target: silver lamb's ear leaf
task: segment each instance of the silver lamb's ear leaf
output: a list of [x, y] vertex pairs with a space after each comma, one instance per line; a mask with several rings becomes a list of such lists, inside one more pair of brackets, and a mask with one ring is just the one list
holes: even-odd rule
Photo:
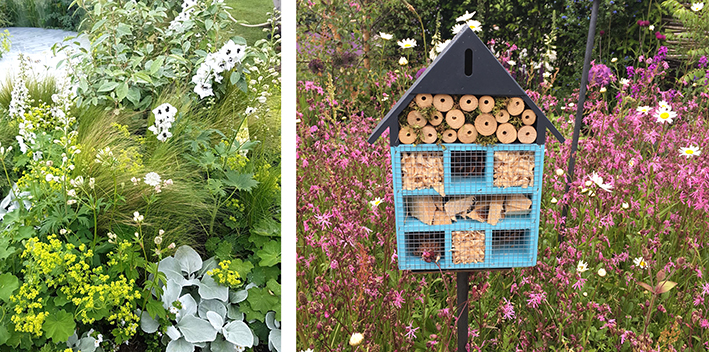
[[193, 316], [197, 314], [197, 304], [194, 298], [190, 294], [186, 294], [179, 298], [181, 303], [182, 307], [178, 313], [176, 319], [179, 321], [187, 316], [191, 315]]
[[275, 313], [274, 311], [270, 311], [266, 313], [264, 321], [269, 330], [273, 330], [276, 329], [274, 321], [275, 321]]
[[197, 252], [193, 249], [187, 245], [183, 245], [176, 250], [174, 257], [176, 261], [180, 264], [181, 270], [187, 274], [188, 276], [202, 268], [203, 262], [201, 258]]
[[209, 300], [203, 300], [199, 303], [198, 312], [198, 316], [203, 319], [208, 319], [206, 314], [209, 310], [219, 314], [223, 320], [227, 314], [227, 308], [223, 302], [215, 299], [211, 299]]
[[212, 352], [233, 352], [236, 350], [236, 346], [230, 342], [226, 341], [221, 335], [218, 335], [216, 339], [212, 342], [210, 347], [211, 347]]
[[229, 305], [227, 314], [228, 318], [232, 320], [243, 321], [244, 319], [244, 315], [243, 313], [239, 311], [238, 306], [234, 305]]
[[168, 279], [163, 294], [161, 298], [165, 309], [169, 309], [174, 301], [178, 300], [179, 294], [181, 293], [182, 287], [180, 284], [171, 279]]
[[197, 272], [197, 277], [202, 277], [205, 273], [218, 267], [218, 265], [217, 261], [215, 257], [211, 257], [203, 262], [202, 268]]
[[94, 352], [96, 349], [96, 342], [95, 344], [96, 339], [90, 336], [82, 338], [78, 342], [78, 350], [84, 352]]
[[158, 329], [160, 325], [158, 321], [151, 317], [147, 312], [148, 311], [145, 311], [140, 314], [140, 322], [141, 328], [144, 332], [149, 333], [155, 333]]
[[222, 286], [218, 283], [209, 275], [205, 275], [202, 279], [199, 285], [199, 293], [202, 299], [217, 299], [222, 301], [227, 302], [229, 298], [229, 291], [228, 287]]
[[253, 334], [251, 330], [244, 322], [240, 321], [232, 321], [223, 328], [222, 332], [226, 340], [238, 346], [249, 347], [253, 347]]
[[181, 338], [183, 336], [182, 335], [178, 329], [174, 326], [169, 326], [166, 331], [167, 336], [169, 336], [172, 341], [177, 340]]
[[257, 287], [257, 285], [250, 283], [242, 290], [230, 293], [230, 302], [233, 303], [238, 303], [242, 302], [248, 298], [248, 290], [253, 287]]
[[274, 329], [276, 330], [271, 330], [269, 334], [269, 350], [271, 351], [276, 350], [274, 351], [280, 352], [281, 340], [281, 330], [279, 329]]
[[166, 351], [167, 352], [194, 352], [195, 347], [194, 344], [187, 342], [184, 338], [180, 338], [180, 339], [170, 341], [167, 346]]
[[216, 337], [218, 332], [209, 321], [201, 319], [193, 315], [188, 315], [181, 319], [178, 325], [179, 330], [184, 336], [185, 340], [192, 343], [213, 341]]
[[73, 335], [70, 336], [67, 342], [67, 347], [72, 348], [79, 340], [76, 330], [75, 330]]
[[205, 314], [207, 315], [207, 319], [214, 328], [218, 331], [223, 327], [224, 323], [224, 319], [217, 313], [212, 311], [209, 311]]
[[181, 286], [185, 285], [185, 280], [180, 263], [176, 259], [172, 257], [165, 257], [158, 265], [158, 270], [166, 275], [167, 279], [172, 280]]

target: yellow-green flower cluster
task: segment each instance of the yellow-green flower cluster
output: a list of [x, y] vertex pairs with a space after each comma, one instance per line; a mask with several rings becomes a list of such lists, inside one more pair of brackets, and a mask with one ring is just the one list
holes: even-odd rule
[[234, 288], [241, 284], [240, 276], [239, 273], [229, 268], [231, 261], [229, 260], [224, 260], [219, 263], [219, 267], [211, 270], [207, 272], [216, 282], [224, 286], [230, 287]]
[[247, 157], [237, 153], [237, 154], [228, 157], [226, 165], [231, 169], [234, 170], [242, 170], [247, 164], [249, 160]]
[[18, 292], [10, 297], [10, 301], [15, 304], [14, 313], [11, 317], [11, 321], [15, 324], [15, 330], [21, 332], [26, 332], [38, 336], [42, 336], [42, 325], [45, 319], [48, 315], [48, 312], [42, 311], [43, 307], [42, 302], [44, 298], [38, 296], [40, 292], [37, 288], [24, 283]]

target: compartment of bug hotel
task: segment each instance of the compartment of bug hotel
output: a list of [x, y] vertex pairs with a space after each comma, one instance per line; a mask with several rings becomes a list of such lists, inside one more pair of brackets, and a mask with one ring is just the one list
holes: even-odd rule
[[412, 229], [425, 229], [426, 226], [449, 225], [465, 222], [474, 222], [485, 223], [495, 226], [506, 218], [511, 221], [518, 220], [530, 220], [532, 201], [530, 194], [508, 194], [506, 195], [470, 195], [441, 197], [437, 196], [414, 196], [404, 197], [404, 202], [407, 218], [406, 227]]
[[417, 190], [433, 188], [439, 195], [445, 195], [444, 184], [444, 174], [443, 151], [432, 151], [430, 152], [401, 152], [402, 187], [403, 190]]
[[405, 234], [405, 242], [407, 247], [405, 253], [410, 264], [417, 265], [415, 264], [424, 265], [427, 263], [437, 263], [445, 260], [445, 232], [413, 232]]
[[534, 249], [532, 245], [531, 234], [529, 229], [513, 229], [511, 230], [493, 230], [492, 232], [491, 257], [497, 260], [510, 260], [509, 257], [518, 258], [523, 258], [530, 253], [530, 251]]
[[502, 97], [467, 95], [431, 94], [417, 94], [411, 102], [402, 112], [399, 116], [399, 141], [404, 144], [424, 144], [459, 143], [466, 144], [475, 143], [484, 145], [491, 144], [510, 144], [514, 143], [529, 144], [534, 143], [537, 137], [536, 122], [536, 115], [532, 109], [526, 105], [523, 99], [518, 97]]
[[486, 245], [485, 240], [485, 233], [484, 229], [479, 231], [452, 231], [451, 233], [452, 247], [451, 252], [453, 264], [464, 264], [483, 263], [485, 260]]
[[495, 151], [494, 156], [493, 185], [496, 187], [519, 187], [523, 188], [532, 187], [534, 183], [535, 153], [531, 151]]

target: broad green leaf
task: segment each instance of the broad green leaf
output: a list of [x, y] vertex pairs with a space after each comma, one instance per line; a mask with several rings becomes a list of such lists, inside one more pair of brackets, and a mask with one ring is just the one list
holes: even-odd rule
[[131, 87], [128, 91], [126, 96], [131, 103], [135, 105], [139, 104], [141, 98], [141, 94], [140, 90], [136, 87]]
[[240, 321], [232, 321], [223, 328], [223, 335], [227, 341], [239, 346], [252, 347], [253, 343], [253, 334], [251, 330], [244, 322]]
[[54, 311], [45, 318], [42, 328], [47, 338], [51, 338], [54, 343], [59, 343], [66, 342], [70, 336], [74, 333], [74, 329], [76, 328], [76, 324], [73, 318], [73, 314], [69, 313], [62, 309], [63, 310]]
[[202, 268], [203, 262], [201, 258], [197, 252], [189, 246], [183, 245], [177, 249], [174, 256], [175, 260], [180, 264], [181, 270], [189, 275], [195, 272]]
[[19, 236], [17, 240], [28, 239], [31, 237], [35, 235], [35, 231], [33, 227], [31, 226], [23, 226], [19, 228]]
[[201, 319], [193, 315], [188, 315], [181, 319], [177, 326], [187, 342], [195, 343], [200, 342], [207, 342], [212, 341], [216, 338], [217, 332], [209, 321]]
[[638, 282], [638, 284], [649, 292], [651, 293], [655, 293], [651, 286], [643, 282]]
[[240, 73], [237, 71], [235, 71], [231, 73], [230, 78], [230, 83], [233, 85], [237, 83], [241, 77]]
[[655, 287], [655, 291], [657, 294], [661, 294], [669, 291], [674, 287], [678, 284], [677, 283], [670, 281], [662, 281]]
[[5, 302], [9, 302], [9, 299], [12, 294], [19, 286], [19, 279], [10, 273], [5, 273], [0, 276], [0, 300]]
[[269, 311], [274, 310], [279, 303], [280, 299], [276, 296], [270, 293], [267, 288], [260, 288], [254, 287], [249, 290], [249, 295], [247, 299], [253, 309], [261, 312], [265, 314]]
[[131, 35], [132, 33], [130, 26], [127, 25], [123, 23], [119, 23], [116, 29], [117, 36], [120, 37], [127, 35]]
[[108, 20], [109, 19], [104, 18], [94, 24], [91, 31], [92, 33], [96, 33], [96, 30], [105, 24]]
[[153, 84], [151, 77], [146, 73], [143, 71], [139, 72], [137, 72], [133, 74], [133, 78], [136, 82], [141, 83], [146, 83]]
[[237, 306], [235, 305], [230, 304], [228, 308], [228, 310], [227, 317], [232, 320], [236, 320], [241, 321], [244, 319], [244, 314], [240, 312], [239, 311]]
[[129, 88], [126, 82], [121, 82], [116, 89], [116, 93], [118, 101], [122, 101], [127, 95], [129, 91]]
[[261, 259], [259, 263], [260, 266], [269, 267], [277, 264], [281, 262], [281, 248], [280, 241], [270, 241], [266, 243], [262, 249], [257, 251], [256, 253]]
[[96, 339], [90, 336], [87, 336], [78, 341], [78, 345], [77, 347], [78, 351], [85, 352], [94, 352], [96, 349]]
[[259, 321], [263, 321], [265, 317], [265, 313], [252, 309], [252, 308], [248, 302], [245, 302], [238, 306], [239, 311], [244, 314], [246, 320], [249, 321], [257, 320]]
[[0, 345], [4, 345], [9, 339], [11, 335], [10, 333], [4, 325], [0, 325]]
[[245, 278], [251, 271], [254, 267], [252, 263], [249, 261], [244, 261], [241, 259], [233, 259], [229, 267], [230, 269], [235, 271], [239, 273], [240, 277]]
[[234, 187], [239, 190], [244, 191], [250, 191], [258, 185], [258, 181], [255, 180], [252, 173], [246, 174], [242, 174], [237, 172], [233, 170], [229, 170], [226, 174], [226, 179], [221, 180], [226, 186]]
[[272, 279], [270, 279], [267, 283], [267, 288], [273, 292], [276, 296], [281, 296], [281, 286], [276, 280]]
[[111, 91], [116, 88], [119, 84], [118, 82], [105, 81], [98, 90], [98, 92], [107, 92]]
[[152, 63], [150, 66], [150, 74], [153, 75], [163, 66], [164, 61], [164, 57], [162, 56], [160, 57], [154, 61]]
[[213, 26], [214, 22], [212, 19], [206, 19], [205, 22], [205, 26], [206, 30], [210, 30]]
[[223, 302], [227, 302], [229, 298], [229, 292], [228, 287], [222, 286], [218, 283], [209, 275], [205, 275], [200, 282], [198, 291], [202, 299], [217, 299]]

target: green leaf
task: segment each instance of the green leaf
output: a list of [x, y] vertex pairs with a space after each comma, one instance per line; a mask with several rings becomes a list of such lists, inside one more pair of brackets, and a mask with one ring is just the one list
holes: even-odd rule
[[151, 298], [152, 299], [149, 299], [146, 305], [146, 309], [148, 314], [152, 317], [163, 317], [165, 316], [167, 312], [165, 308], [163, 306], [162, 302]]
[[230, 186], [242, 191], [250, 191], [258, 185], [258, 181], [255, 180], [252, 173], [248, 174], [242, 174], [237, 172], [233, 170], [229, 170], [229, 171], [225, 173], [226, 179], [221, 180], [225, 185]]
[[224, 302], [227, 302], [229, 298], [229, 292], [228, 287], [222, 286], [218, 283], [209, 275], [205, 275], [200, 282], [198, 291], [200, 295], [203, 300], [208, 299], [217, 299]]
[[71, 313], [69, 313], [62, 309], [63, 310], [56, 311], [46, 317], [42, 327], [46, 337], [52, 339], [54, 343], [59, 343], [66, 342], [70, 336], [74, 333], [74, 329], [76, 328], [76, 324]]
[[9, 339], [11, 335], [10, 333], [4, 325], [0, 325], [0, 345], [4, 345]]
[[280, 269], [276, 266], [269, 267], [265, 267], [259, 266], [254, 269], [251, 278], [251, 282], [258, 286], [265, 285], [268, 280], [273, 279], [277, 279], [280, 274]]
[[164, 57], [162, 56], [160, 57], [151, 63], [150, 68], [150, 74], [153, 75], [163, 66], [164, 61]]
[[271, 293], [267, 288], [252, 287], [249, 291], [249, 295], [247, 299], [252, 309], [259, 311], [265, 314], [269, 311], [274, 310], [279, 304], [280, 298]]
[[116, 29], [117, 36], [120, 37], [127, 35], [131, 35], [132, 33], [130, 26], [127, 25], [123, 23], [119, 23]]
[[240, 277], [245, 278], [251, 271], [254, 267], [252, 263], [249, 261], [244, 261], [241, 259], [233, 259], [230, 264], [229, 268], [239, 273]]
[[256, 254], [262, 259], [259, 263], [260, 266], [270, 267], [281, 262], [281, 248], [280, 241], [269, 241], [262, 249], [257, 251]]
[[97, 91], [100, 93], [103, 92], [107, 92], [111, 91], [116, 88], [119, 84], [118, 82], [105, 81]]
[[273, 292], [276, 296], [281, 296], [281, 286], [276, 280], [272, 279], [270, 279], [267, 283], [267, 288]]
[[231, 73], [230, 78], [230, 82], [233, 86], [234, 85], [238, 82], [241, 77], [241, 74], [237, 71], [235, 71]]
[[241, 346], [248, 347], [252, 347], [253, 343], [253, 334], [250, 328], [244, 322], [240, 321], [233, 321], [225, 326], [224, 325], [223, 332], [224, 338], [228, 341], [236, 345]]
[[142, 72], [135, 72], [133, 76], [135, 81], [139, 83], [146, 83], [153, 84], [151, 77], [144, 71], [140, 71]]
[[119, 85], [116, 89], [116, 93], [118, 101], [122, 101], [127, 95], [129, 91], [129, 88], [126, 82], [123, 82], [119, 84]]
[[655, 287], [655, 291], [657, 294], [661, 294], [669, 291], [678, 284], [676, 282], [668, 281], [662, 281]]
[[638, 282], [638, 286], [639, 285], [649, 292], [651, 293], [655, 293], [651, 286], [643, 282]]
[[205, 22], [205, 26], [206, 30], [210, 30], [213, 26], [214, 23], [212, 19], [206, 19]]
[[17, 239], [18, 241], [24, 239], [28, 239], [33, 236], [35, 235], [35, 231], [33, 227], [31, 226], [23, 226], [19, 228], [19, 236]]
[[134, 105], [138, 105], [140, 101], [141, 97], [141, 95], [140, 90], [136, 87], [131, 87], [128, 91], [126, 96], [130, 102], [134, 104]]
[[9, 302], [9, 299], [12, 294], [19, 286], [19, 279], [10, 273], [5, 273], [0, 276], [0, 300], [5, 302]]

